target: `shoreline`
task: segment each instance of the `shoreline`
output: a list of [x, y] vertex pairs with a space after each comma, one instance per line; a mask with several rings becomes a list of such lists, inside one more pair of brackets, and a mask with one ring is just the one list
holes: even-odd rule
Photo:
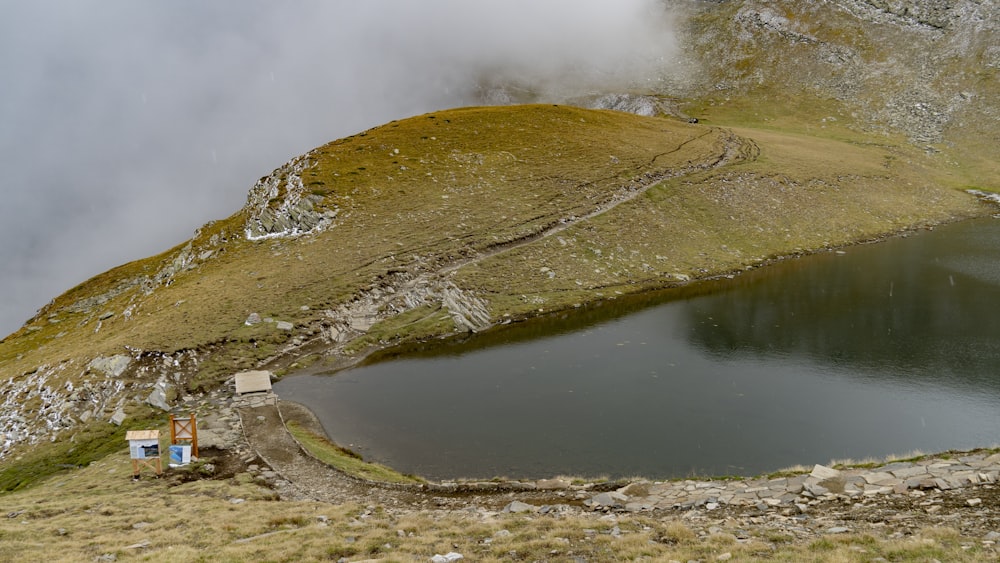
[[956, 213], [944, 218], [925, 218], [898, 230], [841, 244], [791, 252], [759, 261], [749, 261], [729, 270], [693, 277], [685, 281], [663, 281], [656, 285], [636, 283], [619, 286], [623, 290], [620, 295], [602, 296], [580, 303], [527, 314], [509, 315], [484, 329], [450, 333], [397, 342], [387, 342], [369, 346], [353, 354], [346, 355], [341, 353], [354, 339], [331, 346], [325, 343], [306, 342], [300, 347], [284, 351], [281, 355], [267, 359], [256, 369], [269, 369], [273, 371], [286, 371], [306, 359], [308, 365], [295, 367], [296, 374], [281, 374], [281, 378], [298, 374], [319, 373], [327, 375], [362, 365], [370, 361], [376, 363], [401, 356], [427, 346], [445, 345], [452, 341], [459, 341], [512, 325], [563, 314], [582, 308], [593, 307], [605, 302], [631, 298], [638, 299], [647, 298], [657, 293], [688, 290], [700, 294], [698, 286], [734, 278], [744, 273], [793, 259], [864, 245], [875, 244], [896, 238], [905, 237], [942, 226], [971, 220], [1000, 218], [1000, 194], [969, 189], [964, 191], [978, 200], [983, 206], [980, 213]]
[[[271, 469], [250, 471], [285, 499], [341, 503], [348, 500], [381, 506], [397, 516], [425, 512], [429, 502], [438, 514], [480, 515], [488, 518], [509, 517], [573, 519], [612, 518], [617, 522], [628, 522], [635, 518], [652, 518], [663, 521], [681, 521], [698, 529], [729, 529], [734, 525], [748, 535], [766, 535], [765, 530], [780, 530], [799, 540], [809, 541], [828, 535], [875, 534], [879, 537], [904, 537], [920, 527], [941, 526], [961, 518], [963, 533], [990, 538], [991, 519], [982, 515], [1000, 499], [1000, 447], [948, 452], [849, 467], [816, 465], [796, 471], [743, 478], [656, 480], [635, 479], [601, 483], [577, 482], [558, 477], [526, 481], [462, 481], [405, 485], [373, 482], [333, 470], [305, 451], [291, 456], [281, 453], [281, 448], [299, 448], [298, 442], [289, 439], [275, 450], [273, 420], [314, 416], [299, 404], [289, 404], [297, 413], [291, 416], [277, 415], [278, 407], [240, 409], [240, 419], [249, 424], [246, 434], [247, 443]], [[258, 440], [263, 439], [270, 443], [261, 450]]]
[[[639, 482], [662, 484], [689, 482], [717, 482], [764, 481], [798, 475], [808, 474], [820, 466], [843, 471], [860, 471], [893, 464], [964, 457], [983, 453], [1000, 455], [1000, 442], [966, 449], [951, 449], [935, 452], [914, 451], [860, 459], [831, 459], [823, 464], [815, 463], [812, 468], [801, 464], [759, 474], [741, 475], [712, 475], [694, 474], [681, 477], [655, 479], [642, 476], [611, 479], [569, 477], [561, 475], [533, 478], [507, 478], [497, 477], [489, 479], [470, 477], [457, 477], [435, 480], [416, 475], [428, 483], [442, 485], [444, 489], [454, 491], [463, 489], [467, 484], [476, 484], [473, 488], [481, 491], [493, 485], [505, 490], [519, 487], [526, 483], [563, 480], [568, 485], [571, 481], [604, 488], [617, 484]], [[315, 413], [307, 406], [296, 401], [284, 400], [275, 395], [284, 427], [290, 420], [335, 444]], [[368, 481], [375, 486], [383, 483]], [[994, 460], [1000, 466], [1000, 456]], [[994, 482], [1000, 482], [999, 476]]]
[[[665, 288], [646, 289], [581, 305], [587, 307], [606, 301], [635, 299], [642, 300], [658, 293], [693, 288], [712, 282], [733, 278], [749, 270], [775, 264], [793, 258], [825, 252], [833, 252], [843, 248], [880, 242], [900, 237], [906, 237], [924, 230], [931, 230], [941, 226], [969, 220], [996, 218], [995, 209], [984, 209], [983, 213], [970, 216], [953, 216], [946, 220], [927, 222], [896, 232], [855, 242], [849, 245], [832, 246], [808, 252], [785, 255], [743, 269], [692, 280], [687, 283]], [[374, 348], [353, 358], [350, 364], [319, 370], [314, 367], [299, 370], [300, 374], [320, 373], [329, 374], [369, 361], [389, 361], [400, 356], [404, 356], [426, 347], [435, 348], [476, 336], [471, 334], [455, 334], [420, 342]], [[511, 320], [491, 327], [487, 332], [501, 330], [508, 324], [527, 323], [554, 315], [562, 315], [573, 308], [548, 311], [544, 313]], [[330, 436], [316, 415], [304, 405], [299, 405], [309, 413], [311, 431], [330, 440]], [[919, 456], [932, 456], [936, 454], [894, 452], [885, 455], [886, 460]], [[477, 481], [476, 478], [455, 477], [441, 479], [445, 482]], [[714, 479], [719, 477], [711, 475], [695, 475], [690, 478]], [[996, 444], [978, 446], [975, 450], [995, 448]], [[992, 200], [974, 193], [984, 203]], [[958, 452], [950, 449], [940, 453], [951, 454]], [[868, 459], [859, 463], [870, 464], [872, 460]], [[750, 478], [754, 475], [742, 475], [741, 478]], [[294, 377], [293, 373], [282, 377]], [[705, 291], [714, 291], [709, 287]], [[639, 308], [647, 305], [635, 305]], [[787, 470], [782, 468], [779, 473]]]

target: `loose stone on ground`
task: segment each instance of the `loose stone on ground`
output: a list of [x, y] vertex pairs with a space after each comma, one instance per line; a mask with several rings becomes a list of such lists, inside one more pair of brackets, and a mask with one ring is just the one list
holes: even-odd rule
[[[991, 485], [1000, 480], [1000, 454], [973, 454], [955, 460], [939, 459], [887, 463], [877, 468], [840, 470], [816, 464], [811, 473], [784, 478], [765, 478], [719, 481], [701, 481], [651, 482], [640, 488], [632, 484], [613, 492], [602, 492], [583, 501], [585, 505], [595, 510], [620, 510], [636, 512], [658, 509], [686, 509], [701, 508], [712, 510], [722, 506], [759, 507], [762, 511], [783, 509], [798, 513], [805, 512], [811, 504], [821, 501], [856, 501], [871, 497], [898, 494], [922, 495], [929, 490], [945, 491], [979, 485]], [[968, 506], [979, 506], [978, 499], [968, 499]], [[630, 490], [643, 493], [629, 495]]]

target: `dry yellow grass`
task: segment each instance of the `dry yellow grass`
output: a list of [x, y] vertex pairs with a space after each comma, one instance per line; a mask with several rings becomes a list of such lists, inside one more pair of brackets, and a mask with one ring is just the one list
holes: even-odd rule
[[[882, 557], [892, 561], [978, 561], [992, 553], [952, 528], [929, 528], [908, 539], [891, 539], [872, 532], [797, 538], [779, 530], [720, 522], [718, 531], [698, 535], [681, 515], [617, 515], [573, 512], [561, 515], [524, 515], [468, 511], [417, 510], [304, 501], [280, 501], [245, 473], [228, 480], [182, 482], [170, 470], [159, 480], [144, 472], [141, 480], [133, 483], [128, 455], [121, 453], [56, 477], [32, 489], [0, 495], [4, 513], [0, 519], [0, 561], [92, 561], [96, 560], [141, 561], [314, 561], [330, 560], [427, 561], [435, 554], [459, 552], [469, 561], [568, 561], [577, 556], [590, 561], [619, 561], [716, 560], [728, 552], [734, 561], [829, 561], [860, 562]], [[736, 539], [736, 533], [753, 535], [749, 541]]]

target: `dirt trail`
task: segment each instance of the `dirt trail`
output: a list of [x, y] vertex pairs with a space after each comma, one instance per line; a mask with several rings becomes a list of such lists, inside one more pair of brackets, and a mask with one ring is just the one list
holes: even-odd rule
[[246, 439], [258, 456], [288, 483], [278, 483], [276, 488], [281, 496], [288, 499], [309, 499], [333, 503], [352, 502], [362, 504], [417, 510], [427, 508], [463, 509], [471, 505], [499, 511], [513, 500], [520, 500], [538, 505], [566, 503], [567, 499], [560, 497], [553, 491], [510, 491], [499, 485], [495, 491], [481, 492], [460, 489], [452, 491], [442, 485], [399, 485], [374, 483], [352, 477], [316, 459], [304, 452], [284, 426], [285, 422], [293, 420], [316, 434], [325, 435], [317, 419], [306, 407], [293, 402], [279, 402], [279, 406], [272, 405], [238, 409]]
[[[275, 404], [260, 407], [239, 409], [239, 414], [247, 440], [259, 456], [275, 471], [290, 483], [280, 491], [283, 497], [296, 498], [306, 498], [333, 503], [356, 502], [370, 504], [374, 503], [393, 504], [406, 495], [394, 490], [391, 494], [384, 489], [354, 479], [306, 454], [285, 429], [282, 414]], [[283, 404], [282, 408], [292, 412], [297, 411], [296, 406]], [[304, 417], [300, 414], [295, 414], [296, 420]]]
[[[381, 485], [353, 478], [324, 464], [304, 453], [285, 428], [283, 420], [292, 420], [321, 435], [322, 428], [313, 414], [300, 404], [283, 402], [278, 406], [239, 409], [246, 439], [259, 456], [285, 480], [273, 485], [282, 498], [297, 500], [308, 499], [337, 504], [356, 503], [369, 507], [378, 506], [394, 514], [441, 510], [469, 514], [488, 514], [482, 510], [500, 512], [514, 500], [525, 502], [542, 512], [544, 506], [560, 507], [549, 514], [598, 518], [604, 513], [588, 509], [568, 491], [562, 497], [555, 491], [518, 491], [501, 489], [490, 492], [472, 490], [446, 491], [430, 490], [441, 485], [413, 486]], [[922, 529], [942, 526], [956, 528], [967, 538], [991, 538], [990, 534], [1000, 530], [1000, 485], [985, 484], [943, 491], [912, 491], [907, 494], [888, 494], [864, 497], [854, 502], [814, 501], [803, 514], [792, 514], [770, 507], [765, 510], [753, 507], [729, 505], [713, 510], [701, 509], [643, 511], [646, 516], [680, 520], [697, 530], [712, 530], [714, 526], [738, 526], [752, 535], [787, 534], [796, 541], [811, 541], [828, 533], [831, 527], [841, 526], [855, 533], [897, 538], [910, 536]], [[616, 518], [629, 518], [629, 513], [618, 513]], [[942, 453], [942, 460], [952, 457]]]
[[[673, 149], [653, 156], [648, 165], [636, 169], [632, 178], [609, 190], [604, 200], [591, 202], [586, 210], [565, 210], [565, 215], [548, 217], [546, 223], [533, 232], [515, 240], [503, 241], [475, 250], [457, 260], [431, 256], [418, 269], [396, 272], [382, 279], [377, 287], [357, 293], [352, 300], [331, 311], [323, 323], [331, 323], [331, 327], [315, 327], [317, 336], [304, 342], [290, 345], [260, 363], [258, 367], [265, 369], [280, 365], [283, 360], [301, 355], [304, 350], [322, 350], [322, 354], [339, 367], [361, 360], [359, 356], [345, 355], [340, 353], [379, 322], [424, 305], [431, 305], [435, 311], [443, 308], [448, 311], [458, 330], [477, 332], [491, 327], [496, 322], [489, 315], [487, 303], [471, 292], [463, 290], [450, 281], [450, 275], [460, 269], [552, 236], [612, 211], [619, 206], [636, 198], [667, 179], [681, 177], [726, 166], [735, 162], [756, 160], [761, 150], [754, 141], [724, 129], [711, 127], [701, 134], [683, 142]], [[712, 135], [717, 136], [716, 152], [703, 160], [675, 168], [657, 168], [656, 160], [682, 150], [686, 145]], [[605, 178], [597, 181], [611, 181], [615, 178]]]

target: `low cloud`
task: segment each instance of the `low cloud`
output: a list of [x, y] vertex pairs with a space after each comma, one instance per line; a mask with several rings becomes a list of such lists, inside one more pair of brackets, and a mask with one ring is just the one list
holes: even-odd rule
[[613, 89], [655, 88], [670, 71], [676, 52], [668, 15], [661, 0], [568, 0], [481, 2], [454, 0], [313, 1], [290, 3], [251, 1], [138, 3], [128, 0], [65, 0], [7, 4], [0, 25], [0, 163], [3, 204], [0, 208], [0, 334], [10, 333], [53, 297], [91, 276], [128, 261], [157, 253], [185, 240], [198, 226], [237, 211], [254, 181], [291, 157], [323, 143], [395, 119], [439, 109], [502, 100], [506, 88], [528, 89], [543, 99], [555, 100]]

